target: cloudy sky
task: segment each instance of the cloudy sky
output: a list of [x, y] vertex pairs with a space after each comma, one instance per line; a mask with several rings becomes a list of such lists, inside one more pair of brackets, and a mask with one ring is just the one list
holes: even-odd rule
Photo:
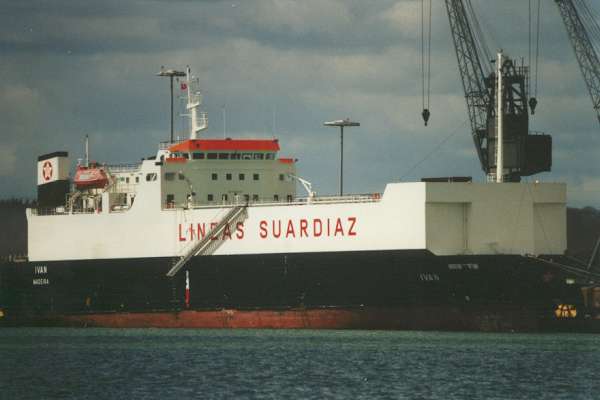
[[[36, 156], [58, 150], [69, 150], [73, 166], [83, 152], [83, 137], [90, 134], [92, 158], [106, 163], [131, 162], [155, 153], [158, 142], [168, 138], [169, 118], [168, 80], [154, 76], [161, 66], [183, 69], [188, 64], [200, 79], [210, 123], [206, 137], [223, 137], [223, 105], [227, 116], [227, 137], [279, 137], [283, 155], [299, 158], [298, 173], [312, 182], [319, 194], [335, 193], [338, 189], [339, 163], [339, 131], [321, 126], [323, 121], [349, 117], [362, 123], [345, 134], [345, 189], [350, 192], [382, 191], [386, 182], [415, 180], [423, 176], [469, 175], [483, 180], [471, 138], [464, 99], [443, 1], [433, 0], [430, 126], [424, 127], [421, 118], [420, 44], [421, 0], [332, 0], [76, 1], [3, 1], [0, 21], [0, 198], [35, 195]], [[554, 170], [537, 178], [547, 181], [566, 181], [569, 185], [569, 203], [573, 206], [600, 206], [600, 129], [554, 1], [543, 0], [538, 86], [539, 106], [530, 128], [554, 135]], [[491, 50], [501, 47], [513, 57], [528, 56], [528, 2], [521, 0], [473, 0], [487, 34]], [[186, 125], [178, 121], [175, 128], [182, 133]]]

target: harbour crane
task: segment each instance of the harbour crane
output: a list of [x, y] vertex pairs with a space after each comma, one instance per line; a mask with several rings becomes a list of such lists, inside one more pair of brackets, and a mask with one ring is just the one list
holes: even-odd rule
[[596, 50], [590, 36], [592, 36], [598, 41], [600, 41], [600, 30], [592, 12], [585, 2], [585, 0], [555, 0], [577, 59], [582, 74], [589, 92], [599, 123], [600, 123], [600, 62]]
[[[483, 38], [483, 34], [470, 0], [445, 0], [446, 7], [455, 48], [471, 126], [471, 132], [481, 166], [488, 177], [501, 176], [503, 181], [518, 182], [522, 176], [527, 176], [544, 171], [549, 171], [551, 167], [551, 150], [552, 144], [550, 135], [533, 135], [529, 133], [529, 115], [528, 104], [534, 109], [536, 101], [529, 99], [527, 91], [527, 83], [529, 75], [529, 67], [522, 65], [517, 65], [511, 58], [504, 56], [500, 69], [502, 76], [502, 103], [500, 109], [495, 105], [497, 75], [491, 65], [492, 58]], [[497, 158], [497, 138], [496, 109], [502, 110], [502, 118], [504, 129], [502, 142], [504, 163], [500, 174], [496, 174]]]

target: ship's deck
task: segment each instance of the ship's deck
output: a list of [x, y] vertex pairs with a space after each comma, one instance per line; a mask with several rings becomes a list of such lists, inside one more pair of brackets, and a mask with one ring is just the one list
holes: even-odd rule
[[[304, 206], [314, 204], [337, 204], [360, 203], [371, 203], [381, 201], [382, 195], [379, 193], [372, 193], [368, 194], [355, 194], [340, 196], [326, 196], [304, 197], [299, 197], [291, 201], [280, 201], [264, 200], [252, 201], [248, 203], [248, 207]], [[45, 216], [75, 214], [94, 214], [98, 212], [92, 209], [79, 209], [70, 211], [65, 207], [57, 207], [55, 208], [33, 208], [29, 209], [32, 215], [41, 216]], [[223, 203], [211, 204], [196, 203], [186, 204], [177, 204], [172, 207], [163, 207], [163, 210], [168, 211], [187, 209], [209, 209], [234, 207], [245, 203], [241, 201], [228, 201]], [[120, 213], [129, 210], [124, 208], [111, 210], [111, 213]]]

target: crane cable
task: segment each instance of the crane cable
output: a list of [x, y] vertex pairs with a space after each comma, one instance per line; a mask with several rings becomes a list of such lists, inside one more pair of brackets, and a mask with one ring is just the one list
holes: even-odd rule
[[[465, 2], [467, 17], [473, 29], [473, 39], [477, 48], [477, 53], [488, 61], [493, 59], [486, 41], [486, 36], [494, 42], [497, 42], [491, 31], [492, 26], [484, 22], [487, 28], [484, 32], [479, 21], [483, 19], [483, 16], [476, 13], [471, 0], [465, 0]], [[488, 76], [493, 72], [488, 62], [483, 62], [481, 65], [484, 75]]]
[[431, 65], [431, 23], [432, 9], [431, 0], [428, 1], [428, 14], [427, 27], [428, 31], [427, 36], [427, 45], [425, 42], [425, 12], [426, 14], [425, 5], [425, 0], [421, 0], [421, 61], [422, 95], [422, 106], [423, 110], [421, 115], [424, 121], [424, 125], [427, 126], [430, 115], [429, 107], [430, 103], [430, 87]]
[[597, 43], [600, 43], [600, 28], [596, 22], [599, 16], [595, 10], [587, 5], [585, 1], [581, 0], [577, 0], [575, 7], [577, 8], [582, 21], [585, 25], [588, 34], [592, 43], [592, 46], [597, 47]]
[[535, 76], [534, 95], [537, 99], [538, 89], [538, 78], [539, 74], [538, 73], [539, 51], [540, 46], [541, 28], [540, 16], [541, 14], [541, 0], [538, 0], [537, 5], [537, 10], [536, 33], [536, 43], [535, 66]]
[[[529, 58], [528, 63], [530, 68], [534, 63], [533, 78], [528, 81], [528, 92], [530, 95], [529, 102], [529, 106], [531, 110], [531, 114], [534, 115], [536, 107], [538, 103], [537, 99], [538, 89], [538, 70], [540, 34], [541, 25], [540, 21], [541, 7], [541, 0], [537, 0], [536, 24], [535, 28], [536, 32], [535, 41], [535, 60], [532, 62], [532, 33], [533, 29], [532, 22], [532, 0], [529, 0], [529, 39], [528, 43], [529, 47]], [[531, 88], [531, 80], [533, 79], [534, 83], [533, 94]]]

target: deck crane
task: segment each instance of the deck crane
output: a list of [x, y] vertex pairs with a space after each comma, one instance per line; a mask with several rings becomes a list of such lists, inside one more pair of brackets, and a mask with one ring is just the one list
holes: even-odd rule
[[[470, 120], [473, 139], [481, 166], [488, 177], [496, 176], [496, 96], [496, 74], [491, 65], [491, 56], [485, 44], [481, 28], [477, 20], [470, 0], [445, 0], [451, 30]], [[503, 181], [518, 182], [522, 176], [527, 176], [544, 171], [549, 171], [551, 166], [551, 137], [547, 135], [530, 135], [529, 130], [529, 117], [527, 85], [529, 70], [525, 65], [518, 66], [510, 57], [505, 57], [502, 66], [502, 112], [504, 131], [502, 143], [504, 157], [503, 170], [501, 174]]]
[[576, 56], [580, 69], [586, 84], [600, 124], [600, 62], [596, 50], [590, 37], [590, 33], [594, 34], [597, 39], [600, 40], [600, 30], [584, 0], [555, 0], [560, 12], [563, 21]]

